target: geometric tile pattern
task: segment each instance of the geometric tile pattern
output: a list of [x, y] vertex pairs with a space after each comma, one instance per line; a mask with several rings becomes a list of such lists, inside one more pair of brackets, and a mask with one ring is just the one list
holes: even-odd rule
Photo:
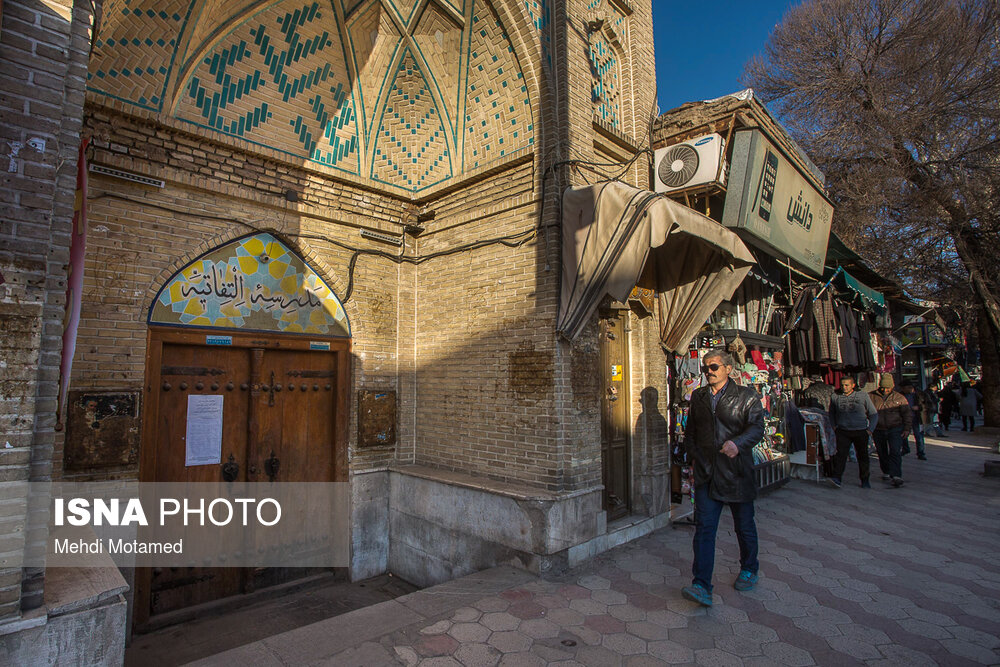
[[358, 81], [355, 87], [358, 110], [365, 137], [372, 135], [380, 118], [376, 115], [380, 94], [384, 94], [387, 76], [392, 69], [403, 39], [388, 10], [378, 2], [371, 2], [350, 16], [347, 26], [347, 39], [351, 46], [348, 52], [353, 61]]
[[458, 98], [460, 70], [467, 56], [462, 48], [463, 29], [435, 3], [429, 3], [423, 11], [418, 25], [411, 31], [417, 47], [427, 63], [432, 84], [439, 86], [438, 93], [443, 97], [450, 96], [443, 110], [447, 117], [444, 122], [451, 132], [452, 141], [457, 137], [456, 116], [454, 112], [459, 102]]
[[[251, 6], [238, 0], [106, 0], [87, 82], [91, 91], [189, 123], [260, 146], [415, 192], [533, 145], [534, 127], [527, 87], [507, 32], [488, 0], [280, 0]], [[541, 30], [549, 20], [546, 1], [530, 0], [533, 21]]]
[[350, 325], [341, 302], [323, 280], [283, 243], [267, 233], [257, 233], [224, 244], [200, 257], [182, 269], [161, 288], [149, 313], [149, 323], [157, 324], [331, 335], [350, 336]]
[[389, 93], [382, 106], [383, 116], [376, 135], [376, 149], [371, 174], [374, 179], [390, 183], [405, 183], [406, 188], [417, 191], [446, 179], [452, 175], [451, 157], [444, 134], [445, 127], [434, 103], [425, 77], [408, 48], [403, 53]]
[[177, 111], [178, 118], [253, 142], [268, 145], [352, 173], [358, 173], [358, 138], [349, 74], [333, 8], [322, 9], [318, 1], [291, 0], [274, 4], [235, 27], [192, 72]]
[[592, 99], [595, 106], [594, 115], [606, 126], [621, 130], [621, 94], [620, 85], [621, 77], [620, 46], [626, 43], [624, 33], [626, 26], [625, 17], [615, 4], [603, 0], [591, 0], [588, 6], [588, 11], [602, 10], [606, 22], [600, 30], [590, 33], [588, 53], [593, 74]]
[[88, 89], [104, 93], [143, 108], [158, 111], [162, 109], [164, 93], [177, 44], [190, 4], [188, 0], [107, 0], [103, 6], [102, 21], [93, 48], [88, 75]]
[[547, 67], [551, 67], [551, 50], [549, 26], [551, 21], [549, 4], [549, 0], [524, 0], [524, 6], [532, 25], [538, 33], [542, 48], [543, 64]]
[[472, 24], [467, 86], [465, 91], [466, 101], [464, 163], [466, 168], [472, 168], [489, 163], [534, 142], [534, 130], [527, 88], [510, 39], [492, 8], [482, 0], [475, 0]]

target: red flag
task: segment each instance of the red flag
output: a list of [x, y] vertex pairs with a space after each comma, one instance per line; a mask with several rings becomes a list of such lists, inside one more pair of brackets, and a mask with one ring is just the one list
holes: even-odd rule
[[82, 138], [79, 150], [76, 188], [68, 270], [62, 353], [60, 371], [60, 381], [57, 402], [57, 430], [61, 430], [63, 422], [63, 412], [65, 407], [76, 343], [81, 311], [87, 224], [87, 174], [86, 149], [89, 139]]

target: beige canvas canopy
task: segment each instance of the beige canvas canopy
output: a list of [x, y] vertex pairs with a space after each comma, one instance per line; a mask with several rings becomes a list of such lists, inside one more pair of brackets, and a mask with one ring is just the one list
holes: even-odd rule
[[738, 236], [711, 219], [663, 196], [618, 182], [607, 182], [589, 186], [567, 188], [563, 197], [563, 259], [561, 293], [557, 330], [573, 340], [584, 327], [605, 294], [623, 302], [636, 284], [655, 289], [658, 294], [661, 340], [671, 350], [682, 353], [708, 317], [721, 301], [729, 299], [754, 264], [754, 258]]

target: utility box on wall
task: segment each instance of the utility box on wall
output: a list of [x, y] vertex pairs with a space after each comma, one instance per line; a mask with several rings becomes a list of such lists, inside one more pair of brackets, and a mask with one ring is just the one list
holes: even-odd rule
[[391, 446], [396, 445], [396, 390], [360, 390], [358, 401], [358, 445], [362, 447]]
[[89, 469], [133, 466], [138, 463], [139, 437], [140, 433], [140, 392], [110, 392], [70, 391], [64, 452], [64, 468], [75, 472]]

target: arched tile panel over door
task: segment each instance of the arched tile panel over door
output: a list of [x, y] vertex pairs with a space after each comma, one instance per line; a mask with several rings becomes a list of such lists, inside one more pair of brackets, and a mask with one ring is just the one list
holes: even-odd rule
[[[150, 306], [140, 478], [146, 482], [334, 482], [347, 480], [347, 425], [349, 421], [350, 325], [342, 304], [329, 286], [294, 250], [273, 234], [260, 232], [229, 241], [188, 263], [165, 282]], [[155, 615], [227, 597], [308, 574], [297, 569], [163, 568], [139, 573], [136, 618], [140, 627]], [[191, 443], [189, 425], [198, 412], [215, 417], [221, 436], [208, 447]]]

